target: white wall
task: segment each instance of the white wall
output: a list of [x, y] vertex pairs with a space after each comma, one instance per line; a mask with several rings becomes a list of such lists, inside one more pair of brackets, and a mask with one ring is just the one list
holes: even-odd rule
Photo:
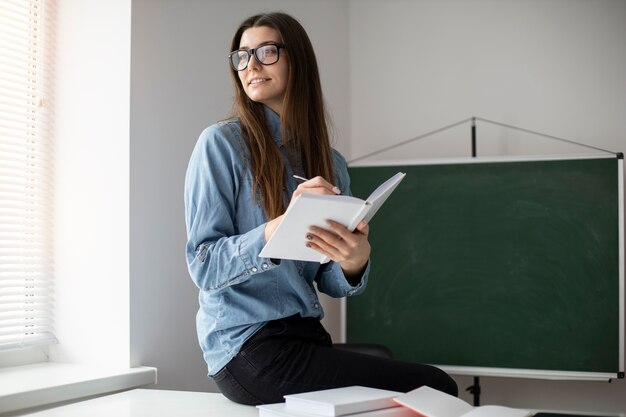
[[[449, 0], [393, 1], [360, 0], [351, 2], [350, 16], [351, 74], [351, 96], [352, 156], [357, 157], [450, 124], [475, 116], [617, 151], [626, 151], [626, 126], [623, 122], [626, 111], [626, 3], [621, 0], [588, 1], [584, 0]], [[478, 154], [519, 154], [574, 151], [569, 147], [556, 147], [549, 141], [494, 128], [478, 123]], [[381, 158], [469, 155], [469, 124], [379, 156]]]
[[[131, 244], [131, 362], [135, 365], [150, 365], [158, 367], [158, 388], [175, 389], [206, 390], [214, 386], [206, 379], [206, 367], [197, 343], [195, 327], [195, 315], [198, 308], [196, 288], [190, 279], [185, 264], [184, 248], [186, 239], [183, 206], [183, 181], [190, 153], [201, 131], [209, 125], [225, 117], [230, 110], [233, 96], [226, 58], [234, 31], [243, 19], [261, 11], [283, 10], [297, 17], [306, 29], [315, 47], [320, 67], [322, 82], [336, 131], [336, 146], [346, 154], [349, 150], [349, 124], [348, 37], [348, 3], [329, 0], [311, 2], [299, 1], [267, 1], [261, 6], [255, 0], [221, 1], [135, 0], [132, 11], [131, 162]], [[332, 319], [327, 325], [334, 334], [339, 335], [338, 312], [338, 303], [326, 301], [324, 306]]]
[[[415, 1], [398, 0], [288, 1], [263, 1], [264, 10], [281, 9], [298, 17], [310, 34], [318, 55], [325, 90], [338, 133], [336, 147], [353, 158], [466, 118], [477, 116], [611, 149], [624, 151], [626, 100], [626, 1], [529, 0]], [[132, 46], [130, 179], [131, 363], [159, 367], [159, 388], [198, 390], [214, 389], [205, 377], [205, 366], [196, 342], [194, 318], [197, 307], [197, 292], [187, 275], [183, 252], [185, 239], [182, 198], [183, 179], [189, 154], [201, 129], [227, 115], [232, 95], [225, 58], [234, 27], [244, 18], [261, 10], [256, 1], [134, 0], [132, 7]], [[496, 402], [522, 407], [576, 408], [609, 412], [626, 410], [625, 383], [553, 382], [483, 378], [483, 403]], [[500, 129], [479, 126], [479, 151], [495, 154], [570, 151]], [[470, 127], [461, 127], [430, 141], [379, 156], [385, 158], [404, 156], [448, 156], [450, 152], [468, 155], [466, 137]], [[339, 314], [332, 303], [327, 324], [337, 336]], [[461, 389], [471, 384], [470, 378], [458, 377]]]

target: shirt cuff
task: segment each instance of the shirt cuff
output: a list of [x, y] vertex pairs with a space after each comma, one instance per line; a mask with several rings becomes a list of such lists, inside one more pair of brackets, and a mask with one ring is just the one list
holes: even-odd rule
[[366, 287], [369, 275], [371, 262], [368, 258], [366, 269], [363, 272], [359, 281], [355, 286], [351, 286], [346, 279], [346, 282], [350, 288], [347, 294], [349, 296], [356, 295], [364, 291], [365, 287]]
[[265, 244], [265, 228], [266, 224], [265, 223], [244, 234], [242, 237], [239, 249], [239, 255], [246, 269], [249, 274], [254, 274], [267, 271], [278, 266], [281, 262], [267, 258], [259, 257], [259, 253], [260, 253]]

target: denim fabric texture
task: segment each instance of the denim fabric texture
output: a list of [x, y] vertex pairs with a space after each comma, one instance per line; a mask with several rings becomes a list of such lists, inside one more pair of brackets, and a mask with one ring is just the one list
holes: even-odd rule
[[[248, 151], [238, 119], [231, 119], [210, 126], [202, 132], [191, 155], [185, 179], [185, 216], [188, 240], [186, 246], [186, 258], [190, 275], [199, 290], [199, 309], [196, 320], [198, 338], [210, 376], [214, 375], [238, 353], [244, 343], [267, 322], [295, 315], [320, 319], [324, 315], [318, 297], [318, 290], [332, 297], [342, 297], [355, 295], [363, 291], [368, 281], [369, 263], [359, 284], [354, 287], [347, 282], [339, 265], [333, 262], [326, 264], [285, 260], [274, 263], [271, 259], [258, 257], [264, 243], [264, 230], [267, 220], [259, 201], [253, 194], [253, 178], [249, 168]], [[292, 175], [308, 175], [287, 163], [289, 159], [281, 138], [279, 116], [266, 106], [265, 113], [267, 124], [285, 161], [286, 188], [283, 200], [287, 205], [297, 184]], [[343, 194], [351, 195], [346, 161], [340, 153], [332, 150], [336, 184]]]

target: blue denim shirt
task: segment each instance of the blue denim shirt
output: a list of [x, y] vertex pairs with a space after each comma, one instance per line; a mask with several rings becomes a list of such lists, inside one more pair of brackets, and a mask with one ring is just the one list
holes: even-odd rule
[[[186, 247], [186, 257], [191, 278], [199, 289], [199, 309], [196, 322], [199, 341], [210, 376], [214, 375], [236, 355], [245, 341], [268, 321], [299, 314], [304, 317], [322, 318], [323, 314], [314, 283], [318, 290], [335, 298], [358, 294], [364, 290], [369, 272], [369, 263], [358, 285], [354, 287], [347, 282], [338, 263], [332, 262], [325, 264], [284, 260], [275, 265], [269, 258], [258, 257], [264, 243], [264, 230], [267, 219], [258, 199], [253, 198], [252, 185], [253, 181], [247, 158], [248, 152], [238, 120], [232, 119], [212, 125], [202, 132], [190, 158], [185, 181], [185, 213], [188, 239]], [[337, 185], [344, 194], [350, 194], [346, 160], [333, 149], [333, 160]], [[281, 141], [279, 116], [266, 107], [265, 114], [269, 128], [286, 162], [286, 150]], [[292, 177], [292, 168], [286, 164], [287, 189], [286, 202], [298, 185]]]

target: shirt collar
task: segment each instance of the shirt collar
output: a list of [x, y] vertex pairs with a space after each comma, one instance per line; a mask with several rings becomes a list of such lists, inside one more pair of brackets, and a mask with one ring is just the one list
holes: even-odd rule
[[282, 141], [281, 132], [281, 123], [280, 116], [275, 112], [267, 106], [264, 106], [264, 110], [265, 114], [266, 122], [269, 129], [270, 133], [279, 147], [283, 145]]

